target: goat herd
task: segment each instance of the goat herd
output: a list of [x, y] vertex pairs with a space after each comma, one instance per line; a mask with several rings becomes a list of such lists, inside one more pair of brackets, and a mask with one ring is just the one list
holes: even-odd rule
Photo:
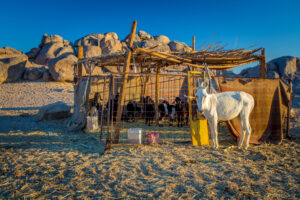
[[[164, 100], [160, 100], [158, 106], [158, 115], [159, 125], [163, 125], [163, 121], [168, 123], [171, 127], [177, 120], [177, 126], [182, 127], [188, 124], [188, 104], [179, 97], [176, 97], [174, 102], [169, 103], [168, 101]], [[151, 126], [155, 120], [155, 105], [154, 100], [149, 96], [141, 97], [139, 102], [134, 101], [130, 101], [124, 106], [123, 111], [122, 120], [129, 122], [134, 122], [139, 119], [143, 119], [147, 125]], [[118, 103], [119, 94], [116, 94], [111, 101], [107, 103], [105, 107], [101, 104], [99, 92], [96, 92], [93, 99], [90, 99], [89, 103], [88, 114], [90, 116], [98, 116], [99, 121], [105, 119], [107, 119], [108, 115], [113, 117], [114, 121], [116, 118]]]

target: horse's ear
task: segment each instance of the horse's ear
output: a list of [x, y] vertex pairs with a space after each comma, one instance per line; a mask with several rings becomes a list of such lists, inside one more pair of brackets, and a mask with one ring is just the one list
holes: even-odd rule
[[204, 79], [206, 80], [202, 82], [202, 86], [203, 88], [207, 88], [209, 86], [209, 82], [208, 84], [209, 80], [208, 79]]
[[203, 87], [204, 87], [203, 83], [204, 82], [199, 79], [197, 79], [196, 86], [196, 88]]

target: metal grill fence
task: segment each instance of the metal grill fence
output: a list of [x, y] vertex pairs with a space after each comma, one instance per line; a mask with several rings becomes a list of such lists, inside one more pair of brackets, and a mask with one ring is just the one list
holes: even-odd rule
[[[156, 78], [155, 74], [140, 74], [129, 74], [125, 93], [125, 97], [121, 122], [116, 122], [117, 106], [120, 89], [123, 83], [122, 74], [114, 74], [99, 76], [91, 76], [89, 99], [88, 103], [89, 112], [90, 111], [94, 105], [98, 111], [99, 136], [102, 141], [110, 141], [114, 136], [116, 123], [121, 123], [120, 124], [120, 138], [119, 143], [127, 143], [127, 132], [129, 128], [143, 128], [143, 138], [146, 138], [146, 133], [153, 132], [159, 133], [160, 142], [164, 143], [173, 142], [185, 142], [190, 141], [190, 137], [188, 124], [186, 124], [182, 127], [178, 127], [178, 123], [176, 113], [171, 120], [170, 113], [161, 119], [157, 125], [155, 118], [156, 114], [160, 110], [147, 110], [145, 99], [150, 98], [154, 104], [155, 102], [155, 90]], [[175, 98], [179, 97], [181, 101], [187, 103], [186, 95], [188, 95], [188, 87], [187, 74], [183, 73], [181, 74], [160, 74], [159, 79], [159, 102], [166, 101], [174, 108], [175, 104]], [[203, 78], [199, 75], [196, 75], [191, 83], [192, 87], [192, 90], [195, 90], [195, 78]], [[149, 118], [149, 114], [152, 121], [150, 126], [146, 124], [146, 118]], [[134, 109], [128, 110], [128, 104], [133, 104], [135, 105]], [[93, 114], [88, 112], [88, 116]]]

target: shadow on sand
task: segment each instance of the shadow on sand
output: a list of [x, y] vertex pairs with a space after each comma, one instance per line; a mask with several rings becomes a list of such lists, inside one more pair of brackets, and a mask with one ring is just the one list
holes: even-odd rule
[[42, 149], [53, 152], [68, 151], [78, 151], [82, 153], [96, 153], [103, 154], [104, 150], [104, 144], [100, 142], [97, 138], [83, 132], [71, 132], [67, 130], [66, 125], [68, 119], [64, 120], [41, 121], [37, 122], [34, 115], [24, 114], [15, 116], [5, 115], [0, 116], [0, 147], [2, 150], [9, 149], [24, 149], [31, 148]]

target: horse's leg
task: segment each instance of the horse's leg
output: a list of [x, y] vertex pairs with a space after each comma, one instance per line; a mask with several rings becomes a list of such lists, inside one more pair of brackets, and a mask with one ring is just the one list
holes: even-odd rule
[[216, 119], [214, 119], [214, 123], [215, 129], [214, 127], [215, 131], [215, 136], [216, 144], [215, 149], [218, 149], [219, 144], [218, 139], [218, 120]]
[[244, 130], [245, 125], [241, 115], [241, 113], [238, 117], [239, 125], [240, 123], [241, 134], [238, 144], [238, 148], [240, 149], [242, 148], [243, 140], [244, 142], [245, 130], [244, 132], [245, 128]]
[[246, 134], [246, 139], [244, 149], [247, 150], [247, 147], [248, 149], [251, 133], [251, 127], [249, 121], [250, 112], [251, 111], [247, 112], [246, 113], [244, 116], [243, 123], [244, 121], [244, 130], [246, 130], [247, 136]]
[[208, 121], [210, 128], [211, 137], [213, 142], [213, 148], [216, 149], [218, 148], [218, 140], [217, 136], [218, 138], [217, 127], [217, 119], [211, 118], [209, 118]]

